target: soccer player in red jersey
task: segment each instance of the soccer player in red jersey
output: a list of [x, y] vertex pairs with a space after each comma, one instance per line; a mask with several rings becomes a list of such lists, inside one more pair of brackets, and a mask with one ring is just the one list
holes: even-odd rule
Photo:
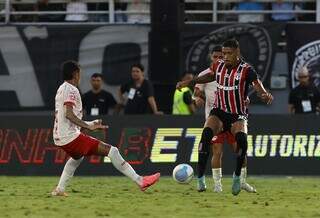
[[248, 94], [249, 86], [252, 86], [261, 100], [267, 104], [271, 104], [273, 100], [273, 96], [268, 92], [265, 89], [256, 72], [251, 65], [241, 59], [239, 44], [237, 40], [231, 39], [224, 42], [222, 46], [223, 60], [220, 60], [213, 64], [211, 70], [213, 71], [209, 74], [194, 78], [191, 80], [178, 82], [177, 87], [178, 89], [189, 85], [193, 85], [197, 83], [207, 83], [215, 80], [218, 84], [218, 88], [215, 101], [214, 106], [205, 124], [199, 145], [199, 160], [198, 165], [201, 166], [206, 165], [207, 157], [210, 149], [211, 139], [222, 131], [230, 131], [235, 138], [237, 143], [237, 161], [233, 177], [232, 192], [233, 195], [238, 195], [241, 190], [241, 182], [240, 180], [241, 168], [246, 157], [248, 143], [247, 140], [247, 121], [248, 117], [246, 101]]
[[75, 171], [78, 167], [85, 156], [94, 155], [108, 156], [115, 168], [135, 182], [140, 188], [143, 191], [158, 181], [161, 173], [143, 177], [137, 174], [131, 166], [124, 160], [116, 147], [112, 146], [80, 132], [81, 128], [92, 130], [108, 128], [99, 120], [96, 120], [89, 122], [82, 120], [83, 111], [81, 97], [77, 87], [80, 83], [81, 70], [79, 64], [73, 61], [67, 61], [63, 63], [62, 68], [64, 83], [58, 88], [55, 100], [55, 117], [53, 133], [53, 137], [55, 145], [63, 149], [70, 157], [66, 163], [57, 186], [52, 192], [52, 196], [67, 196], [65, 189], [68, 181], [72, 178]]
[[[233, 135], [228, 131], [226, 132], [222, 132], [217, 135], [213, 137], [212, 144], [212, 151], [213, 153], [211, 161], [212, 171], [212, 175], [214, 183], [214, 192], [222, 192], [222, 185], [221, 181], [222, 177], [222, 163], [223, 145], [225, 141], [230, 145], [233, 151], [236, 151], [236, 141]], [[217, 83], [218, 82], [214, 81], [209, 83], [203, 84], [196, 84], [194, 91], [194, 99], [198, 107], [205, 102], [205, 112], [206, 118], [208, 118], [215, 101], [216, 95], [212, 95], [217, 92]], [[241, 181], [241, 189], [252, 193], [256, 192], [256, 189], [246, 182], [247, 170], [247, 165], [246, 160], [241, 169], [241, 173], [240, 177]], [[204, 169], [206, 165], [198, 165], [199, 169], [197, 189], [200, 192], [205, 191], [206, 187]], [[223, 58], [222, 50], [222, 46], [215, 46], [210, 53], [210, 57], [212, 64]], [[197, 75], [201, 76], [211, 72], [210, 68], [208, 68]], [[247, 102], [249, 105], [249, 98]]]

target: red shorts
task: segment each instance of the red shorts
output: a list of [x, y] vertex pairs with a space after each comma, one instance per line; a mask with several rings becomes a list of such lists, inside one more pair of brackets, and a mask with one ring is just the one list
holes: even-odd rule
[[80, 133], [80, 135], [75, 139], [71, 142], [60, 147], [70, 156], [76, 159], [77, 159], [83, 156], [88, 156], [96, 154], [98, 149], [98, 144], [99, 146], [100, 141], [90, 136]]
[[235, 137], [228, 131], [224, 132], [222, 132], [217, 135], [218, 136], [213, 137], [212, 142], [212, 143], [216, 143], [223, 144], [226, 140], [227, 144], [232, 145], [235, 143], [236, 143]]

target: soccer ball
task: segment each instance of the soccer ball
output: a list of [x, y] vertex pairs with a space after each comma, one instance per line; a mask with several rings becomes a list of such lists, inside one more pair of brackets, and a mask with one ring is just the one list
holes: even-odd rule
[[181, 184], [186, 184], [190, 183], [194, 175], [194, 173], [193, 169], [190, 165], [186, 164], [180, 164], [176, 166], [173, 171], [173, 179], [177, 182]]

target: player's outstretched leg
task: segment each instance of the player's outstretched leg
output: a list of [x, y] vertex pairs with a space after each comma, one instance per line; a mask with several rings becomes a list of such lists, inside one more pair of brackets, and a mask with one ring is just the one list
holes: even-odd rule
[[237, 195], [240, 193], [241, 189], [241, 180], [240, 182], [241, 169], [243, 165], [246, 156], [247, 150], [247, 134], [243, 132], [237, 132], [235, 135], [236, 141], [239, 148], [237, 159], [236, 169], [233, 176], [232, 193], [233, 195]]
[[78, 159], [69, 158], [69, 159], [66, 163], [59, 181], [58, 186], [51, 192], [52, 196], [68, 196], [66, 192], [65, 193], [65, 189], [68, 183], [73, 176], [75, 171], [83, 160], [83, 157], [82, 157]]
[[135, 171], [131, 166], [131, 165], [124, 160], [119, 152], [118, 148], [117, 148], [113, 146], [104, 144], [105, 143], [100, 143], [99, 146], [100, 153], [107, 154], [107, 155], [110, 159], [114, 167], [119, 171], [128, 177], [133, 181], [140, 187], [141, 191], [145, 191], [146, 189], [154, 184], [158, 181], [160, 177], [160, 173], [156, 173], [152, 175], [148, 176], [143, 176], [138, 175]]
[[205, 175], [204, 175], [207, 162], [208, 158], [209, 158], [211, 141], [213, 137], [213, 132], [211, 128], [209, 127], [205, 127], [202, 132], [201, 141], [200, 139], [198, 154], [198, 183], [197, 190], [200, 192], [202, 192], [206, 190]]

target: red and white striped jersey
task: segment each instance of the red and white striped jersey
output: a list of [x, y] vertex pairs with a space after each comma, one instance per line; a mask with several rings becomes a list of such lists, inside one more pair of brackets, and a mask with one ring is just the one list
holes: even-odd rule
[[243, 115], [247, 115], [247, 107], [245, 101], [247, 98], [249, 86], [250, 85], [258, 80], [258, 76], [256, 72], [251, 65], [243, 61], [242, 61], [235, 67], [231, 69], [226, 67], [224, 61], [219, 60], [211, 67], [212, 71], [215, 75], [215, 79], [218, 85], [217, 88], [216, 97], [214, 107], [222, 110], [228, 113], [235, 114]]

